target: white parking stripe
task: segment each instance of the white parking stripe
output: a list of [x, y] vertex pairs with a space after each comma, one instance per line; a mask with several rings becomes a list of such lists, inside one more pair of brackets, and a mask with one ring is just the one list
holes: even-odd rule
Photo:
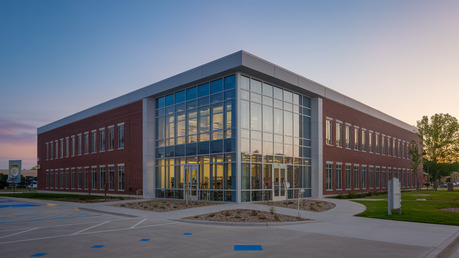
[[38, 229], [39, 228], [33, 228], [23, 231], [19, 232], [4, 236], [1, 236], [0, 238], [3, 238], [12, 236], [24, 233]]
[[146, 220], [148, 219], [146, 218], [141, 221], [130, 227], [131, 229], [136, 227], [138, 225], [142, 223]]
[[90, 227], [79, 231], [72, 234], [70, 235], [76, 235], [87, 230], [100, 226], [109, 222], [111, 221], [106, 221], [101, 223]]
[[[75, 234], [70, 234], [68, 235], [61, 235], [45, 237], [27, 239], [17, 240], [12, 241], [0, 242], [0, 245], [5, 244], [10, 244], [15, 243], [32, 241], [48, 239], [59, 238], [66, 237], [75, 236]], [[114, 232], [118, 231], [131, 230], [131, 228], [119, 228], [121, 229], [116, 229], [99, 231], [83, 233], [82, 235], [87, 234], [95, 234], [109, 232]], [[180, 222], [172, 222], [168, 223], [158, 224], [143, 226], [134, 229], [146, 228], [151, 227], [155, 227], [167, 225], [176, 224]]]

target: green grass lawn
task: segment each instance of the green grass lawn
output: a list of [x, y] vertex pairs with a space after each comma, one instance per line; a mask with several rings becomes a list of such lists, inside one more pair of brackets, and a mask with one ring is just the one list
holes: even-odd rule
[[[459, 208], [459, 192], [457, 191], [450, 192], [446, 191], [430, 191], [423, 190], [419, 191], [412, 191], [402, 192], [401, 215], [399, 215], [394, 211], [392, 215], [388, 215], [388, 210], [387, 195], [382, 195], [369, 197], [366, 199], [385, 199], [383, 200], [366, 201], [362, 200], [354, 200], [354, 201], [365, 205], [367, 209], [362, 213], [356, 215], [356, 216], [404, 221], [438, 224], [453, 225], [459, 226], [459, 213], [448, 211], [442, 211], [441, 208]], [[418, 199], [426, 199], [425, 201], [417, 200]]]
[[[104, 202], [105, 198], [104, 196], [94, 195], [84, 195], [68, 194], [48, 193], [24, 192], [22, 193], [15, 193], [1, 194], [0, 197], [4, 196], [7, 197], [25, 198], [34, 199], [52, 200], [56, 201], [79, 202]], [[129, 199], [131, 198], [112, 196], [107, 196], [107, 201], [113, 201]]]

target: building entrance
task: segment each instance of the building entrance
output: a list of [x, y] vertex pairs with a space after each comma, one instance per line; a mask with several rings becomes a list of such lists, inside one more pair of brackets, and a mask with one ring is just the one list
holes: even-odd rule
[[287, 167], [288, 166], [284, 165], [275, 164], [274, 166], [273, 164], [272, 175], [272, 190], [273, 194], [272, 199], [274, 201], [278, 201], [285, 200], [286, 198], [286, 194], [288, 193], [287, 188], [288, 188]]
[[185, 183], [184, 185], [185, 199], [194, 201], [198, 200], [199, 192], [199, 166], [197, 165], [185, 165], [184, 168], [184, 173]]

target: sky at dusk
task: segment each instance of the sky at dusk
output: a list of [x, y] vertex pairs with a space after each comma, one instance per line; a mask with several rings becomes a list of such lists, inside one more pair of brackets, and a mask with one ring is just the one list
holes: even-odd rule
[[23, 159], [23, 167], [28, 169], [36, 164], [36, 128], [85, 109], [237, 51], [244, 50], [337, 91], [412, 125], [424, 115], [430, 116], [436, 113], [448, 113], [459, 119], [459, 1], [387, 0], [337, 1], [254, 1], [188, 1], [50, 0], [0, 0], [0, 168], [7, 168], [9, 159]]

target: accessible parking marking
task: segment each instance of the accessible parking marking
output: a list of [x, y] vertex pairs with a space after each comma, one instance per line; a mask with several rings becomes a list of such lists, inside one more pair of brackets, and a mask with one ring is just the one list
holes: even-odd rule
[[263, 249], [261, 245], [234, 245], [234, 251], [262, 251]]

